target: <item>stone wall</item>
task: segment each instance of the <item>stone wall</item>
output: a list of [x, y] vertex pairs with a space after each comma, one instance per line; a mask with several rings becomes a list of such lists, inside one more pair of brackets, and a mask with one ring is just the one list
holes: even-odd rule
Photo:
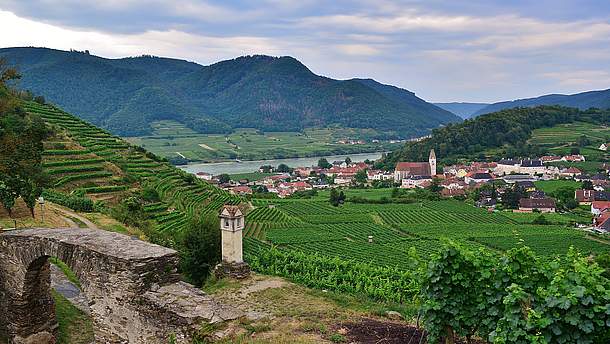
[[29, 229], [1, 233], [0, 238], [0, 309], [11, 309], [15, 311], [0, 313], [0, 337], [16, 343], [33, 341], [38, 343], [56, 332], [56, 324], [53, 300], [50, 294], [50, 278], [48, 257], [56, 257], [65, 262], [74, 272], [80, 280], [83, 292], [90, 302], [91, 314], [94, 324], [96, 343], [166, 343], [169, 335], [175, 335], [179, 343], [189, 341], [192, 334], [198, 330], [202, 323], [210, 323], [238, 318], [240, 314], [231, 307], [222, 306], [192, 286], [179, 281], [176, 271], [178, 260], [177, 253], [173, 250], [141, 241], [121, 234], [98, 230], [84, 229]]

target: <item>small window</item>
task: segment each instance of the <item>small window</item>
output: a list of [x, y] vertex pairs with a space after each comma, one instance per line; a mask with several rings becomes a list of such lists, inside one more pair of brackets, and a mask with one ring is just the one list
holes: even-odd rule
[[228, 219], [225, 219], [225, 227], [229, 227], [229, 223]]

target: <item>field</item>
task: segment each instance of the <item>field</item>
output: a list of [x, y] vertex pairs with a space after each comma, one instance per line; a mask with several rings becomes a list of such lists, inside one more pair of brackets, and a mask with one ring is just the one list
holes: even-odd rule
[[229, 135], [211, 134], [199, 134], [179, 123], [174, 121], [159, 121], [152, 124], [154, 134], [149, 136], [126, 138], [129, 142], [141, 146], [158, 155], [165, 157], [183, 157], [192, 161], [218, 161], [231, 159], [252, 160], [280, 158], [306, 157], [323, 155], [360, 153], [390, 150], [400, 144], [375, 144], [353, 145], [337, 144], [336, 141], [343, 138], [365, 138], [376, 134], [366, 129], [307, 129], [303, 133], [295, 132], [273, 132], [263, 133], [254, 129], [239, 129]]
[[535, 182], [536, 188], [543, 191], [548, 194], [552, 193], [558, 190], [558, 189], [566, 187], [569, 188], [577, 189], [581, 187], [582, 183], [572, 180], [541, 180]]
[[592, 144], [591, 146], [597, 148], [601, 143], [608, 142], [608, 138], [610, 137], [610, 127], [600, 127], [600, 126], [587, 123], [570, 123], [547, 128], [536, 129], [532, 134], [532, 138], [528, 141], [533, 144], [552, 146], [558, 146], [562, 144], [566, 144], [575, 143], [581, 136], [585, 136], [590, 140]]

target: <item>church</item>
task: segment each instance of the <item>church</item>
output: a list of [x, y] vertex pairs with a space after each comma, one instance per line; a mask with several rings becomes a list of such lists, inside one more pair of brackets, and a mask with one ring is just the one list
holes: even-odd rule
[[426, 179], [431, 179], [432, 176], [436, 174], [436, 170], [437, 166], [436, 161], [436, 156], [433, 148], [430, 152], [428, 162], [401, 162], [397, 163], [394, 174], [394, 178], [395, 182], [400, 182], [404, 179], [415, 177], [429, 177]]

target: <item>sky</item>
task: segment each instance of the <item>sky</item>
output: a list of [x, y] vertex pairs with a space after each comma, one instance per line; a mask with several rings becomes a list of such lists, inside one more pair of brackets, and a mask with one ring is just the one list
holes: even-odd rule
[[200, 0], [0, 0], [0, 47], [41, 46], [59, 49], [89, 50], [92, 54], [112, 58], [146, 54], [184, 59], [205, 65], [243, 55], [260, 54], [295, 57], [317, 74], [339, 79], [370, 78], [407, 89], [428, 101], [494, 102], [554, 93], [571, 93], [610, 88], [610, 1], [516, 0], [413, 0], [397, 1], [375, 0], [348, 1], [340, 0], [228, 0], [222, 1]]

